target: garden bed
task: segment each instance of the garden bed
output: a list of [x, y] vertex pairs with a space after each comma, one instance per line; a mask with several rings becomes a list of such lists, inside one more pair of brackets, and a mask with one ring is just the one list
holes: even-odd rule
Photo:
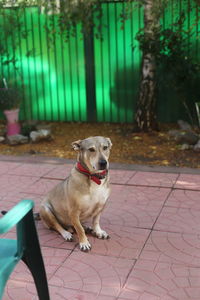
[[[161, 124], [160, 126], [161, 130], [159, 132], [145, 133], [133, 133], [131, 124], [118, 124], [96, 123], [92, 124], [84, 123], [67, 123], [58, 122], [54, 123], [51, 123], [53, 139], [50, 141], [46, 141], [35, 144], [31, 143], [15, 146], [10, 146], [6, 144], [0, 144], [0, 154], [7, 155], [36, 155], [71, 159], [75, 159], [76, 155], [71, 147], [71, 143], [76, 140], [85, 138], [89, 136], [100, 135], [106, 136], [111, 138], [113, 145], [110, 162], [149, 165], [174, 166], [200, 168], [200, 152], [196, 152], [192, 150], [181, 150], [181, 147], [169, 137], [168, 133], [169, 129], [176, 128], [176, 125], [172, 124]], [[1, 128], [3, 128], [5, 124], [1, 123]]]

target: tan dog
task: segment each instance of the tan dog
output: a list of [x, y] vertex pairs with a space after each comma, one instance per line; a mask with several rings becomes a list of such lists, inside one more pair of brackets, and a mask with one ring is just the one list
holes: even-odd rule
[[99, 222], [101, 213], [110, 194], [108, 169], [109, 165], [108, 160], [112, 144], [109, 138], [97, 136], [74, 142], [72, 146], [78, 153], [77, 162], [67, 179], [59, 184], [49, 192], [41, 204], [40, 215], [42, 219], [48, 228], [55, 230], [61, 234], [67, 241], [72, 241], [73, 237], [72, 233], [68, 231], [70, 227], [74, 228], [78, 236], [80, 249], [83, 251], [87, 251], [91, 249], [91, 246], [86, 236], [82, 223], [92, 217], [92, 234], [101, 239], [105, 239], [109, 238], [108, 234], [103, 230], [101, 228]]

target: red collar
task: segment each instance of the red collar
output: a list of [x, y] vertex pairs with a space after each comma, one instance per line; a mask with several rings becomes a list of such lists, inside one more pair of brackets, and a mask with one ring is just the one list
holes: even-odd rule
[[100, 185], [101, 183], [101, 179], [103, 179], [107, 176], [108, 170], [104, 170], [100, 173], [96, 173], [92, 174], [86, 169], [82, 166], [80, 162], [77, 162], [76, 166], [76, 170], [85, 175], [97, 184]]

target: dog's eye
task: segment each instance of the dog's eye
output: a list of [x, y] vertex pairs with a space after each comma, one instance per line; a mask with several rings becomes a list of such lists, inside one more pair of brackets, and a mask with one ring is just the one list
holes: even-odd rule
[[90, 152], [95, 152], [95, 149], [92, 147], [88, 149]]
[[103, 150], [107, 150], [108, 148], [108, 146], [104, 146], [103, 149]]

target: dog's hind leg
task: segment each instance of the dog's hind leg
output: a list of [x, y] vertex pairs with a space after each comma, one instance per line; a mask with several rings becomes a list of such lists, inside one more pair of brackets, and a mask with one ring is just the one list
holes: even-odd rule
[[52, 229], [58, 232], [64, 239], [68, 241], [72, 241], [73, 239], [73, 234], [70, 232], [64, 229], [58, 222], [58, 221], [54, 215], [49, 207], [44, 205], [44, 206], [41, 207], [40, 212], [40, 216], [46, 226], [50, 229]]

